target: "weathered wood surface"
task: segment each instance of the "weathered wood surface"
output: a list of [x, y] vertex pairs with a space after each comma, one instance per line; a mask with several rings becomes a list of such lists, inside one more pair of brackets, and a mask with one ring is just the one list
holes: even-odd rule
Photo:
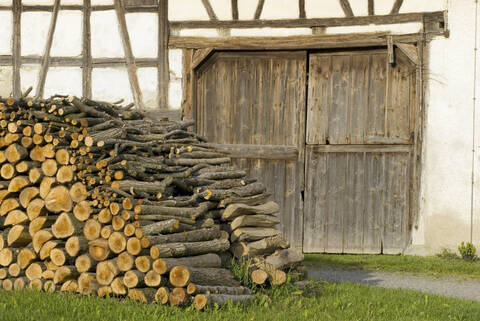
[[[301, 246], [302, 222], [302, 203], [300, 191], [303, 183], [304, 116], [306, 77], [306, 52], [261, 52], [233, 53], [216, 53], [200, 66], [196, 72], [196, 99], [197, 131], [211, 142], [233, 148], [232, 144], [242, 144], [242, 150], [248, 150], [244, 158], [233, 158], [233, 164], [246, 169], [249, 177], [257, 177], [267, 187], [267, 191], [282, 209], [279, 216], [281, 222], [280, 228], [294, 246]], [[278, 150], [274, 155], [266, 156], [270, 150]], [[264, 145], [267, 151], [260, 152]], [[215, 92], [208, 88], [216, 88]], [[297, 155], [294, 159], [294, 150]]]

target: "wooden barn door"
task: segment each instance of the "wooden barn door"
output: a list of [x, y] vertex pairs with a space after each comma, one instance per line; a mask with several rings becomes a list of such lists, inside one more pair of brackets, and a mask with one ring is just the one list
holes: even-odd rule
[[207, 137], [209, 141], [221, 144], [224, 149], [232, 151], [235, 165], [248, 170], [249, 175], [263, 181], [272, 199], [279, 203], [281, 210], [281, 229], [294, 247], [302, 247], [303, 213], [302, 191], [304, 182], [305, 111], [306, 103], [306, 69], [307, 54], [303, 51], [297, 52], [217, 52], [199, 67], [195, 73], [195, 107], [198, 133]]
[[350, 253], [401, 253], [407, 245], [410, 229], [409, 225], [415, 128], [416, 68], [398, 49], [395, 53], [396, 64], [389, 64], [386, 50], [361, 51], [310, 54], [308, 100], [307, 115], [304, 232], [304, 252]]

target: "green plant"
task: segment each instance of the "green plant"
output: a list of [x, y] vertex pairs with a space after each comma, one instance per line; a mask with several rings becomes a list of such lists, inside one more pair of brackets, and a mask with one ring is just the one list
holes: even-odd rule
[[253, 289], [255, 288], [255, 284], [251, 281], [249, 270], [250, 265], [252, 260], [248, 259], [244, 259], [238, 260], [234, 258], [233, 257], [230, 263], [230, 268], [235, 278], [236, 279], [244, 286]]
[[458, 248], [459, 251], [461, 255], [462, 259], [469, 261], [474, 261], [476, 258], [476, 249], [474, 245], [472, 243], [468, 242], [467, 243], [463, 242], [462, 242]]
[[440, 253], [438, 253], [434, 256], [444, 259], [458, 259], [458, 255], [454, 252], [446, 248], [443, 248]]

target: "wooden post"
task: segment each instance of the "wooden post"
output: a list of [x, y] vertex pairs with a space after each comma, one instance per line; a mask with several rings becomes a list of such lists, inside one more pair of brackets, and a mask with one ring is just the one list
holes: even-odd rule
[[53, 40], [60, 4], [60, 0], [55, 0], [54, 6], [47, 38], [44, 54], [42, 60], [41, 68], [39, 74], [39, 81], [36, 93], [36, 97], [39, 98], [43, 96], [44, 88], [50, 60], [50, 52]]
[[82, 95], [87, 98], [92, 98], [91, 78], [92, 72], [91, 42], [90, 16], [91, 14], [91, 0], [84, 0], [83, 13], [83, 38], [82, 61]]
[[[238, 0], [231, 0], [232, 15], [232, 19], [234, 20], [238, 20], [239, 18], [238, 4]], [[299, 0], [301, 1], [303, 0]]]
[[262, 13], [265, 0], [259, 0], [258, 4], [257, 5], [256, 10], [254, 15], [254, 19], [256, 20], [260, 19], [261, 13]]
[[158, 15], [158, 85], [157, 100], [158, 108], [163, 109], [168, 109], [168, 100], [169, 78], [169, 70], [168, 49], [169, 33], [168, 10], [168, 0], [159, 0]]
[[305, 4], [305, 0], [299, 0], [299, 18], [301, 19], [305, 19], [306, 17]]
[[12, 86], [13, 90], [13, 96], [16, 98], [20, 98], [22, 94], [21, 91], [20, 70], [21, 62], [21, 17], [22, 7], [21, 0], [13, 0], [13, 35], [12, 44], [13, 66], [13, 82]]
[[137, 108], [144, 109], [141, 91], [139, 85], [137, 73], [137, 69], [131, 46], [130, 39], [127, 27], [125, 16], [125, 12], [122, 0], [115, 0], [115, 9], [118, 21], [119, 29], [121, 35], [125, 56], [128, 74], [134, 102]]

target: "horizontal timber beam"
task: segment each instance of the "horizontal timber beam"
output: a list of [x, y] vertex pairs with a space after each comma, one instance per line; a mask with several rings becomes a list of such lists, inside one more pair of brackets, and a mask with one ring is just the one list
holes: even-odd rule
[[[50, 57], [50, 66], [83, 67], [83, 59], [75, 57]], [[123, 58], [93, 58], [92, 61], [93, 67], [124, 67], [127, 61]], [[136, 58], [135, 60], [137, 67], [156, 67], [158, 63], [157, 58]], [[21, 58], [22, 64], [39, 64], [43, 61], [41, 56], [25, 56]], [[12, 65], [12, 56], [8, 55], [0, 55], [0, 65]]]
[[240, 144], [218, 144], [210, 143], [206, 145], [214, 147], [219, 151], [229, 153], [228, 157], [235, 158], [264, 159], [279, 160], [296, 160], [298, 157], [298, 150], [295, 146], [273, 145], [262, 145]]
[[[220, 38], [198, 37], [169, 37], [169, 48], [190, 48], [195, 49], [210, 48], [218, 50], [279, 50], [312, 49], [345, 48], [373, 46], [386, 46], [388, 33], [373, 33], [368, 34], [323, 35], [294, 36], [282, 37], [242, 37]], [[392, 36], [393, 41], [410, 42], [414, 43], [421, 39], [421, 34], [409, 34], [405, 35]]]
[[297, 28], [328, 27], [379, 24], [392, 24], [416, 22], [444, 22], [444, 11], [438, 11], [436, 12], [404, 13], [400, 14], [386, 15], [359, 16], [353, 17], [330, 18], [310, 19], [290, 19], [268, 20], [237, 20], [195, 21], [170, 21], [170, 27], [178, 29], [187, 28], [257, 28], [268, 27]]
[[409, 153], [412, 151], [413, 145], [376, 145], [372, 144], [370, 145], [307, 145], [307, 149], [311, 149], [315, 153], [337, 153], [341, 152], [356, 153], [373, 152], [377, 153], [388, 152]]
[[[22, 5], [22, 11], [25, 12], [39, 11], [44, 12], [53, 12], [53, 5]], [[154, 6], [151, 5], [147, 6], [126, 6], [125, 11], [129, 13], [134, 12], [154, 12], [154, 13], [158, 11], [158, 5]], [[113, 10], [115, 9], [114, 5], [98, 5], [90, 7], [92, 11], [102, 11]], [[83, 5], [60, 5], [60, 10], [78, 10], [82, 11], [84, 9]], [[0, 6], [0, 11], [8, 11], [12, 10], [12, 6]]]

